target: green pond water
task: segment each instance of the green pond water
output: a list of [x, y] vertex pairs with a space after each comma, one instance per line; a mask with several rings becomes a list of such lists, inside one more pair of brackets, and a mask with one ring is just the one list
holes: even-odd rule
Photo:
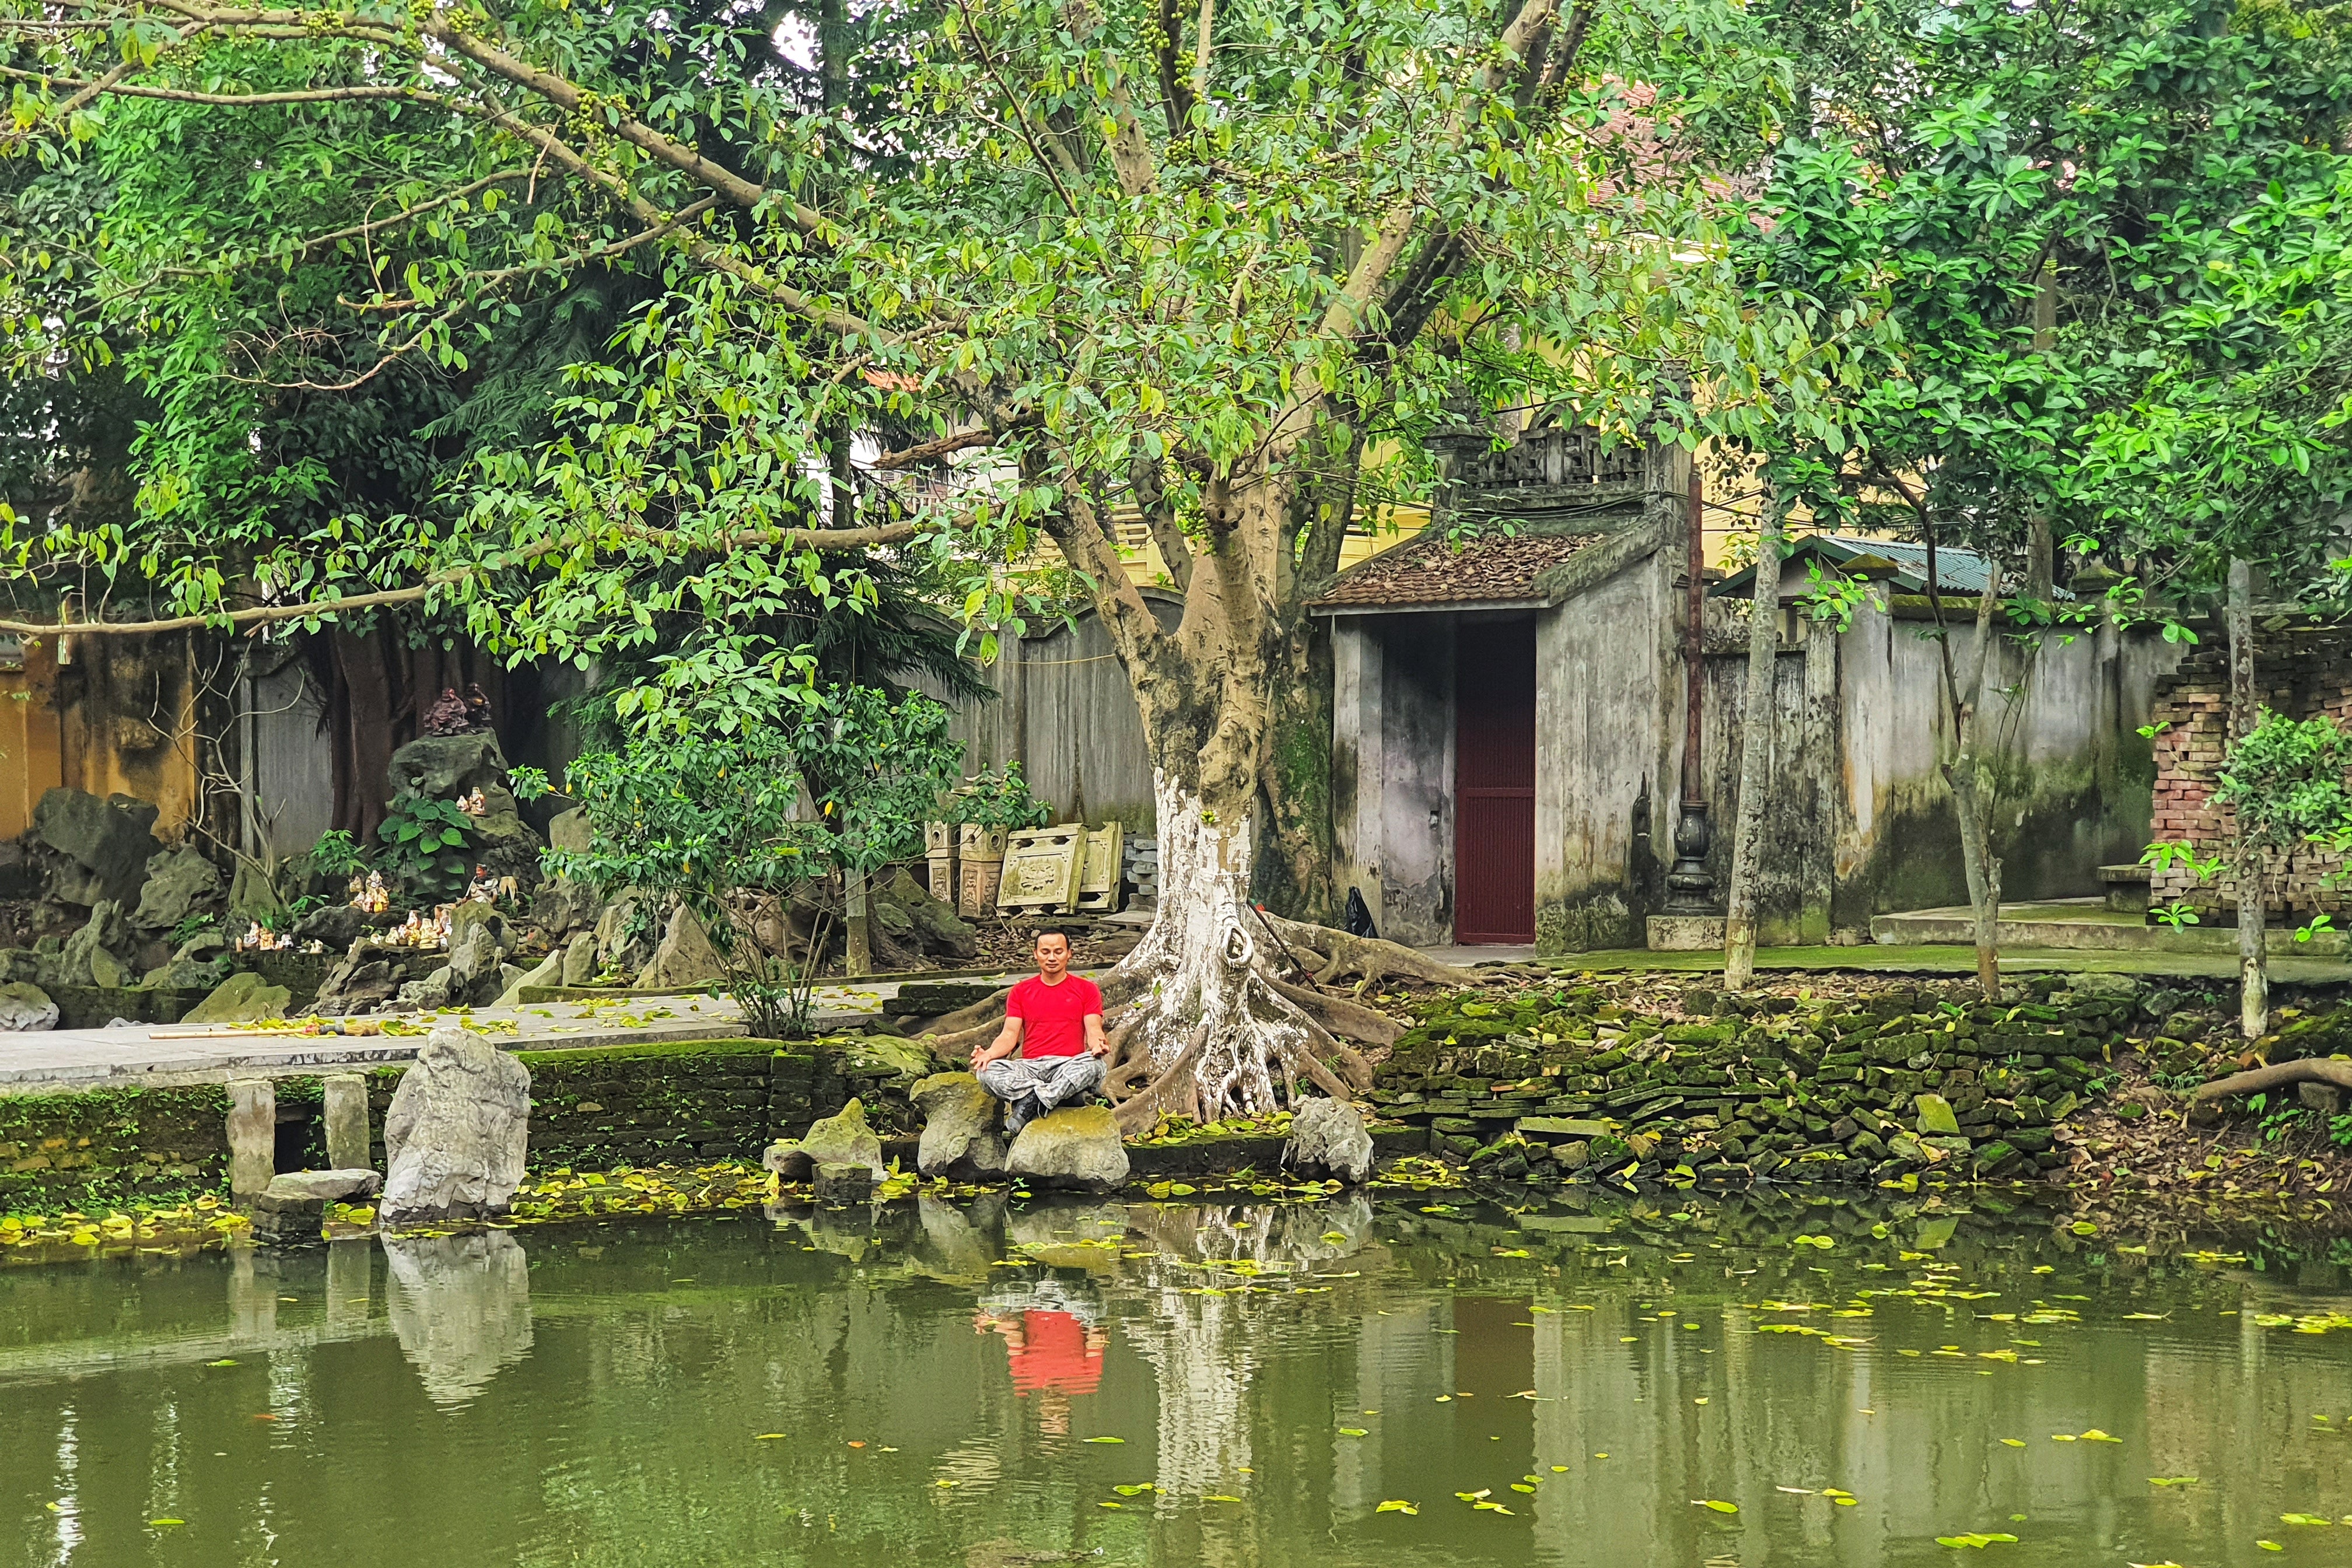
[[241, 1249], [0, 1268], [0, 1564], [560, 1565], [1463, 1564], [2352, 1564], [2352, 1309], [2339, 1258], [2132, 1249], [2025, 1211], [1956, 1214], [1792, 1199], [1639, 1200], [1514, 1213], [1458, 1194], [1393, 1192], [1322, 1201], [1142, 1204], [900, 1203], [881, 1210], [551, 1226], [269, 1255]]

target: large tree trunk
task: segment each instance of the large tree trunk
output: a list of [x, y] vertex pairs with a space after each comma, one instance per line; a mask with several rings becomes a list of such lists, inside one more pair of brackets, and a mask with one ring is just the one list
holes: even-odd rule
[[1773, 742], [1773, 691], [1777, 655], [1780, 544], [1784, 518], [1777, 494], [1767, 496], [1760, 531], [1750, 621], [1748, 676], [1741, 723], [1741, 772], [1727, 905], [1725, 985], [1731, 991], [1742, 990], [1752, 982], [1757, 942], [1757, 886], [1762, 825]]
[[[2263, 852], [2250, 838], [2242, 817], [2236, 826], [2233, 858], [2241, 991], [2241, 1035], [2251, 1041], [2267, 1033], [2269, 1021], [2266, 925], [2266, 879]], [[2225, 613], [2231, 690], [2228, 729], [2233, 745], [2252, 731], [2257, 721], [2252, 568], [2247, 561], [2234, 560], [2230, 566]]]
[[1334, 663], [1329, 626], [1326, 621], [1297, 615], [1282, 646], [1262, 789], [1267, 830], [1254, 885], [1262, 903], [1293, 919], [1320, 924], [1332, 924], [1338, 915], [1333, 870], [1336, 850], [1330, 796]]

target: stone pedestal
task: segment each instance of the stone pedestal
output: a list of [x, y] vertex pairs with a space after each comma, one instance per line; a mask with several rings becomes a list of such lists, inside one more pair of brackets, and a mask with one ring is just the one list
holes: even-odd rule
[[870, 1200], [875, 1185], [875, 1173], [866, 1164], [842, 1162], [825, 1162], [815, 1164], [812, 1194], [820, 1203], [856, 1203]]
[[1646, 947], [1653, 951], [1694, 951], [1720, 950], [1725, 944], [1726, 918], [1719, 914], [1659, 914], [1647, 917]]
[[373, 1167], [368, 1096], [365, 1077], [355, 1073], [329, 1074], [324, 1079], [323, 1115], [326, 1148], [330, 1165], [341, 1171]]
[[230, 1107], [226, 1121], [230, 1187], [233, 1202], [258, 1194], [268, 1187], [275, 1174], [277, 1121], [274, 1086], [267, 1079], [247, 1079], [229, 1082]]

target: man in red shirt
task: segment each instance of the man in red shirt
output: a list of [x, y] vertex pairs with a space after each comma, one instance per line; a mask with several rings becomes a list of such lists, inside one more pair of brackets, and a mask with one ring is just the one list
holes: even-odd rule
[[1103, 1031], [1103, 1004], [1099, 989], [1087, 977], [1069, 973], [1070, 946], [1066, 933], [1047, 930], [1037, 936], [1034, 955], [1039, 973], [1015, 984], [1008, 1000], [1006, 1022], [995, 1040], [974, 1054], [971, 1065], [981, 1083], [1008, 1106], [1005, 1134], [1015, 1136], [1027, 1122], [1062, 1105], [1089, 1099], [1103, 1082], [1108, 1048]]

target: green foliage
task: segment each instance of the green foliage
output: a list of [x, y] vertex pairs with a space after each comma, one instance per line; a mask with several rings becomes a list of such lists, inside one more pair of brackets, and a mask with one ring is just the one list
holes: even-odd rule
[[806, 962], [768, 951], [755, 931], [764, 898], [838, 870], [866, 872], [920, 849], [923, 823], [961, 760], [961, 747], [947, 735], [947, 710], [919, 694], [894, 701], [869, 688], [808, 689], [768, 723], [630, 741], [621, 751], [585, 753], [567, 769], [567, 784], [587, 812], [591, 843], [585, 851], [549, 850], [546, 866], [610, 896], [632, 889], [656, 905], [677, 900], [702, 922], [725, 972], [724, 986], [761, 1031], [806, 1026], [811, 987], [824, 948], [826, 922], [821, 919], [809, 940]]
[[2184, 902], [2174, 903], [2152, 909], [2149, 912], [2158, 922], [2177, 931], [2202, 923], [2195, 907]]
[[209, 913], [191, 913], [173, 926], [168, 935], [169, 942], [176, 948], [202, 935], [217, 931], [219, 926], [219, 917]]
[[390, 865], [404, 887], [428, 902], [446, 902], [462, 893], [471, 877], [471, 820], [454, 802], [404, 795], [391, 801], [378, 830]]
[[1004, 767], [973, 775], [955, 789], [949, 807], [958, 822], [1017, 830], [1047, 826], [1053, 819], [1053, 808], [1031, 796], [1018, 760], [1008, 762]]
[[322, 833], [309, 852], [310, 864], [315, 873], [331, 878], [345, 878], [366, 869], [367, 863], [365, 857], [348, 831], [341, 829], [331, 829]]
[[2292, 852], [2312, 840], [2352, 826], [2352, 792], [2347, 792], [2346, 774], [2352, 770], [2352, 735], [2326, 715], [2299, 721], [2263, 709], [2253, 729], [2229, 748], [2214, 795], [2215, 803], [2231, 808], [2250, 847]]

